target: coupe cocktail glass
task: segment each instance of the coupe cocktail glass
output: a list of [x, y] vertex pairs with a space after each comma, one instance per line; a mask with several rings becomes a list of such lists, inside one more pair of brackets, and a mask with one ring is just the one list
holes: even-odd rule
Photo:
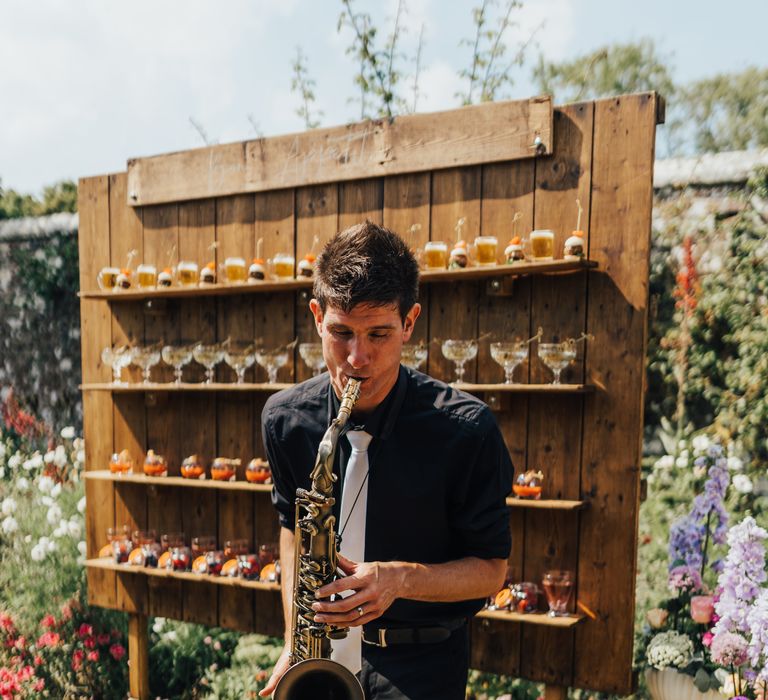
[[112, 347], [105, 347], [102, 351], [101, 358], [104, 363], [112, 367], [113, 375], [113, 384], [128, 384], [125, 382], [121, 381], [121, 373], [123, 368], [129, 366], [132, 361], [132, 348], [125, 346], [116, 346]]
[[271, 350], [260, 349], [256, 353], [256, 361], [268, 372], [268, 383], [273, 384], [277, 383], [278, 370], [287, 364], [289, 359], [289, 350], [284, 346], [277, 349]]
[[253, 344], [236, 341], [230, 341], [225, 344], [224, 351], [224, 361], [236, 372], [236, 384], [244, 384], [244, 372], [253, 365], [256, 359], [255, 350]]
[[548, 615], [552, 617], [563, 616], [568, 615], [568, 605], [573, 591], [574, 579], [573, 571], [557, 570], [550, 570], [543, 573], [542, 585], [547, 598], [549, 609]]
[[161, 353], [163, 361], [174, 368], [175, 385], [181, 384], [183, 367], [191, 362], [194, 348], [190, 345], [182, 345], [178, 346], [168, 345], [163, 347]]
[[313, 372], [313, 376], [319, 375], [326, 367], [323, 351], [321, 343], [301, 343], [299, 346], [299, 353], [302, 359], [305, 363]]
[[421, 365], [427, 360], [428, 354], [428, 349], [421, 345], [403, 345], [401, 351], [401, 363], [411, 369], [418, 370]]
[[442, 352], [445, 357], [456, 364], [456, 381], [452, 384], [458, 384], [462, 382], [464, 375], [466, 362], [473, 359], [477, 356], [478, 348], [478, 344], [476, 340], [461, 340], [449, 339], [442, 342]]
[[221, 362], [224, 356], [223, 350], [220, 344], [206, 344], [200, 343], [194, 346], [192, 353], [195, 360], [206, 368], [206, 375], [205, 384], [213, 384], [215, 366]]
[[132, 356], [132, 363], [141, 368], [143, 375], [143, 383], [146, 384], [150, 383], [150, 376], [151, 368], [158, 364], [161, 358], [161, 349], [159, 345], [151, 345], [147, 346], [140, 346], [133, 349]]
[[505, 375], [505, 384], [514, 384], [513, 373], [518, 365], [528, 358], [529, 350], [529, 345], [528, 341], [509, 341], [505, 342], [492, 342], [490, 345], [490, 350], [493, 360], [499, 364], [504, 369]]
[[561, 384], [560, 376], [562, 371], [571, 364], [576, 357], [576, 348], [574, 340], [570, 339], [559, 343], [540, 343], [538, 347], [538, 356], [542, 361], [554, 374], [554, 378], [552, 384]]

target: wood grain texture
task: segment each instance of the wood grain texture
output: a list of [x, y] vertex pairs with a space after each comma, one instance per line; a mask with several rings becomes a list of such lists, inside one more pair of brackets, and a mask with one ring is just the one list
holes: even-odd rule
[[624, 695], [632, 691], [632, 653], [641, 447], [643, 418], [644, 363], [646, 343], [648, 280], [656, 110], [656, 95], [652, 93], [596, 101], [589, 252], [606, 272], [590, 275], [587, 326], [596, 339], [588, 347], [586, 375], [603, 382], [609, 391], [596, 393], [585, 401], [582, 489], [593, 505], [580, 516], [578, 584], [578, 599], [597, 613], [598, 619], [576, 632], [576, 645], [579, 650], [610, 648], [614, 663], [603, 665], [592, 664], [587, 653], [576, 654], [574, 684]]
[[128, 655], [130, 660], [129, 669], [129, 689], [131, 697], [136, 700], [150, 700], [149, 678], [148, 629], [148, 619], [145, 614], [129, 614], [128, 623]]
[[[551, 148], [552, 114], [551, 97], [537, 97], [529, 100], [487, 103], [444, 112], [399, 116], [391, 120], [368, 120], [360, 123], [238, 143], [215, 146], [128, 161], [129, 203], [136, 206], [335, 182], [534, 157], [538, 151], [549, 153]], [[534, 142], [537, 137], [541, 140], [538, 149]]]

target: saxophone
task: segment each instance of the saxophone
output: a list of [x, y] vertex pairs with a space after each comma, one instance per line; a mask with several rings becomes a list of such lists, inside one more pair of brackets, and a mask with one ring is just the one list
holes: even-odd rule
[[311, 473], [312, 484], [310, 490], [299, 488], [296, 495], [294, 582], [291, 621], [291, 665], [278, 683], [273, 696], [275, 700], [364, 700], [364, 694], [359, 681], [347, 668], [331, 660], [331, 640], [344, 638], [348, 630], [315, 622], [312, 605], [316, 600], [316, 591], [336, 578], [338, 554], [335, 516], [331, 513], [335, 500], [333, 496], [333, 485], [337, 478], [332, 472], [338, 439], [360, 394], [360, 381], [349, 378], [342, 395], [339, 412], [326, 431], [320, 443], [314, 467]]

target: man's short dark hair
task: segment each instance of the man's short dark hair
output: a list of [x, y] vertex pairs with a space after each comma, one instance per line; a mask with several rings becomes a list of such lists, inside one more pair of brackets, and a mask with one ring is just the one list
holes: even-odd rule
[[326, 244], [316, 263], [313, 293], [324, 313], [329, 306], [348, 312], [357, 305], [362, 303], [377, 306], [396, 304], [403, 320], [418, 299], [418, 286], [419, 270], [417, 261], [405, 242], [395, 232], [369, 221], [350, 227], [339, 233]]

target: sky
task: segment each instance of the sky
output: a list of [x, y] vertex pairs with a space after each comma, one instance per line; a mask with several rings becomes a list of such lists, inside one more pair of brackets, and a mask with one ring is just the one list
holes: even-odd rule
[[[59, 180], [123, 171], [129, 158], [200, 147], [207, 141], [223, 143], [304, 130], [304, 123], [296, 113], [300, 98], [291, 91], [292, 65], [299, 46], [306, 57], [324, 127], [358, 121], [360, 112], [353, 80], [356, 64], [345, 52], [351, 41], [350, 29], [337, 30], [341, 0], [112, 0], [0, 0], [0, 179], [4, 187], [39, 195], [43, 187]], [[571, 59], [609, 44], [652, 38], [672, 68], [675, 81], [685, 82], [754, 65], [768, 68], [768, 45], [763, 34], [768, 23], [768, 0], [524, 0], [506, 42], [511, 48], [535, 35], [526, 66], [515, 70], [515, 83], [504, 95], [518, 100], [538, 93], [529, 73], [540, 55], [551, 62]], [[459, 107], [456, 93], [466, 88], [458, 72], [468, 67], [472, 50], [460, 42], [473, 36], [471, 11], [481, 0], [406, 0], [402, 52], [411, 59], [424, 26], [419, 113]], [[398, 0], [354, 0], [356, 10], [370, 13], [383, 38], [391, 31]], [[413, 64], [404, 61], [404, 72], [412, 72]]]

